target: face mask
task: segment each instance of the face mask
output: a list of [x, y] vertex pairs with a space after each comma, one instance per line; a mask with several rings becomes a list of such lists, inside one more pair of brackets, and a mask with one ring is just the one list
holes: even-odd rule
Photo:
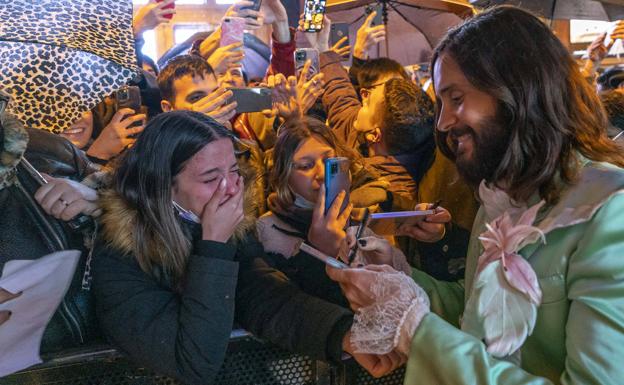
[[189, 221], [199, 224], [201, 224], [201, 221], [199, 217], [191, 211], [183, 208], [176, 202], [172, 200], [172, 203], [174, 207], [178, 212], [179, 216]]
[[294, 205], [299, 208], [304, 209], [308, 209], [313, 210], [315, 206], [315, 203], [311, 202], [300, 195], [295, 193], [295, 198]]

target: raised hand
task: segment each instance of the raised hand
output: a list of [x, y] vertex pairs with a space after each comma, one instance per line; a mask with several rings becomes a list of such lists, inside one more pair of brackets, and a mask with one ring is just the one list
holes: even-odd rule
[[[140, 134], [144, 129], [144, 125], [147, 118], [145, 114], [135, 114], [134, 110], [128, 108], [124, 108], [117, 111], [107, 126], [105, 126], [99, 136], [96, 138], [87, 151], [88, 155], [101, 159], [108, 160], [120, 154], [124, 149], [133, 145], [136, 140], [136, 135]], [[137, 122], [142, 122], [140, 126], [130, 127]]]
[[373, 11], [366, 19], [363, 24], [358, 30], [356, 36], [356, 42], [353, 51], [353, 56], [357, 58], [366, 60], [369, 56], [369, 51], [373, 46], [382, 41], [385, 40], [386, 33], [384, 24], [382, 25], [371, 27], [371, 23], [376, 15], [376, 11]]
[[350, 53], [351, 47], [350, 45], [345, 45], [349, 37], [345, 36], [342, 38], [331, 47], [330, 50], [336, 53], [340, 56], [345, 58], [349, 58], [348, 57]]
[[233, 93], [225, 88], [219, 87], [214, 91], [201, 99], [192, 105], [192, 110], [194, 111], [201, 112], [211, 117], [221, 124], [229, 124], [229, 120], [235, 117], [237, 104], [236, 102], [228, 103], [226, 102], [232, 97]]
[[[437, 207], [434, 214], [421, 218], [412, 222], [407, 222], [400, 226], [396, 234], [400, 236], [404, 235], [409, 236], [419, 241], [426, 242], [436, 242], [442, 239], [445, 234], [445, 225], [451, 221], [451, 215], [447, 210], [442, 207]], [[418, 204], [415, 210], [425, 210], [431, 208], [432, 204]]]
[[244, 58], [244, 53], [242, 49], [242, 43], [238, 42], [225, 46], [217, 48], [208, 58], [207, 60], [217, 75], [224, 74], [229, 69], [233, 67], [240, 67], [241, 63]]
[[176, 14], [176, 10], [173, 8], [165, 8], [175, 3], [175, 0], [165, 0], [161, 2], [156, 2], [156, 0], [150, 0], [147, 4], [138, 10], [133, 19], [133, 32], [136, 39], [144, 32], [156, 28], [158, 25], [169, 22], [171, 17]]
[[312, 48], [315, 48], [321, 53], [329, 50], [329, 38], [331, 26], [331, 21], [327, 15], [324, 16], [323, 25], [322, 29], [317, 32], [308, 32], [304, 31], [303, 26], [304, 23], [302, 14], [299, 21], [298, 27], [298, 31], [304, 34], [307, 40], [310, 44]]
[[341, 213], [340, 210], [346, 196], [346, 191], [340, 192], [332, 204], [327, 212], [325, 212], [325, 187], [323, 184], [319, 190], [318, 197], [313, 212], [311, 225], [308, 234], [308, 241], [315, 247], [326, 254], [334, 257], [337, 256], [340, 247], [346, 236], [345, 228], [353, 206], [350, 203]]

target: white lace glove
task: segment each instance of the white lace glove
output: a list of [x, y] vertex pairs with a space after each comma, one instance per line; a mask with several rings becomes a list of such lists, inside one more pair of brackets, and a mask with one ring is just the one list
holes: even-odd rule
[[357, 353], [387, 354], [396, 348], [399, 353], [408, 355], [412, 338], [423, 317], [429, 312], [430, 305], [428, 297], [424, 290], [414, 282], [412, 278], [387, 266], [374, 266], [375, 273], [367, 295], [373, 299], [373, 303], [363, 307], [356, 313], [351, 331], [351, 341]]
[[[403, 252], [399, 249], [391, 245], [387, 239], [380, 237], [368, 228], [365, 228], [362, 235], [358, 241], [358, 250], [351, 266], [374, 265], [388, 265], [398, 271], [403, 272], [411, 277], [411, 267], [407, 261]], [[357, 230], [357, 226], [352, 226], [347, 229], [347, 244], [350, 249], [354, 247], [356, 241], [355, 236]]]

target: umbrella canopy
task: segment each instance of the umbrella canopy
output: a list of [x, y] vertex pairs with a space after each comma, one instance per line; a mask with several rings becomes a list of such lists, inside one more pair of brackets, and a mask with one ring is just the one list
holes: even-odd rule
[[574, 19], [601, 20], [612, 21], [624, 18], [624, 0], [608, 0], [604, 1], [584, 0], [470, 0], [471, 4], [480, 7], [486, 7], [495, 5], [506, 4], [515, 5], [533, 12], [548, 19]]
[[69, 1], [49, 0], [13, 0], [0, 2], [0, 88], [12, 96], [12, 100], [9, 109], [27, 126], [59, 133], [81, 117], [82, 113], [92, 108], [105, 96], [120, 88], [136, 75], [137, 68], [132, 29], [132, 0], [73, 0]]
[[[402, 64], [407, 65], [429, 61], [433, 49], [450, 28], [462, 22], [462, 18], [472, 14], [472, 7], [462, 2], [456, 1], [412, 0], [404, 0], [396, 1], [385, 1], [388, 13], [387, 32], [387, 56], [385, 45], [380, 44], [377, 54], [373, 53], [370, 57], [388, 56]], [[373, 0], [365, 1], [366, 0], [348, 1], [339, 0], [328, 2], [327, 12], [333, 23], [344, 22], [349, 23], [349, 40], [353, 46], [357, 31], [364, 21], [365, 17], [365, 5], [377, 3]]]

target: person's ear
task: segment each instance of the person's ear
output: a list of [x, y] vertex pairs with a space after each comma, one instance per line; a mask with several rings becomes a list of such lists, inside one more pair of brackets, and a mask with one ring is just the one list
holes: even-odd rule
[[163, 111], [164, 112], [168, 112], [173, 110], [173, 106], [172, 105], [169, 101], [165, 100], [161, 100], [161, 108]]
[[381, 130], [378, 126], [374, 126], [376, 127], [371, 131], [365, 134], [365, 137], [368, 143], [379, 143], [381, 140], [382, 135]]

